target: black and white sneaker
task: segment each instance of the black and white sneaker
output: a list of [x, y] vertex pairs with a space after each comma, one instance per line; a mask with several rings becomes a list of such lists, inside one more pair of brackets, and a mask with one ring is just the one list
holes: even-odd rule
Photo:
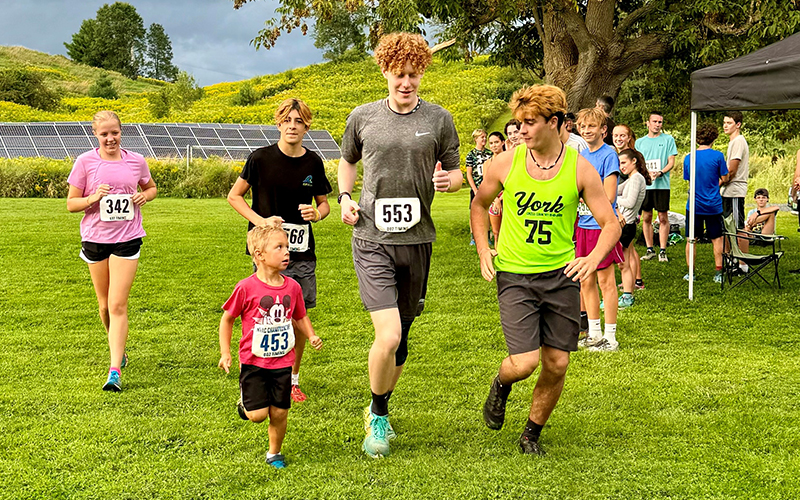
[[506, 402], [508, 397], [508, 393], [503, 394], [503, 390], [502, 385], [499, 380], [499, 376], [496, 376], [492, 383], [489, 394], [483, 408], [483, 416], [485, 424], [491, 429], [498, 430], [502, 428], [504, 422]]
[[545, 454], [544, 450], [539, 445], [538, 441], [529, 439], [528, 437], [523, 434], [520, 438], [519, 443], [521, 451], [523, 454], [540, 456], [544, 456]]

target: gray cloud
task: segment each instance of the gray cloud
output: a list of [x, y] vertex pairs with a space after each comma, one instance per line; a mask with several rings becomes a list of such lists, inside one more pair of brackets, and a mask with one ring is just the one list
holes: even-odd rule
[[[259, 0], [247, 4], [235, 11], [231, 0], [133, 0], [128, 2], [135, 7], [147, 26], [153, 23], [161, 24], [171, 39], [173, 50], [173, 63], [192, 74], [198, 83], [205, 86], [224, 81], [236, 81], [262, 74], [273, 73], [322, 61], [322, 51], [313, 47], [313, 39], [298, 32], [281, 36], [276, 47], [268, 51], [263, 49], [256, 51], [249, 42], [264, 25], [264, 21], [274, 16], [274, 10], [279, 3], [275, 0]], [[28, 1], [0, 0], [0, 45], [17, 45], [52, 54], [67, 54], [63, 43], [71, 41], [72, 34], [78, 31], [83, 20], [95, 17], [97, 9], [109, 1], [46, 0]]]

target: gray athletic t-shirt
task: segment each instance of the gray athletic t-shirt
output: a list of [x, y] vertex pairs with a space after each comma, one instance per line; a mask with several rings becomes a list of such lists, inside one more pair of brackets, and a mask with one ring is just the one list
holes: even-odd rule
[[[420, 106], [409, 114], [398, 114], [390, 109], [385, 99], [356, 107], [348, 117], [341, 148], [343, 159], [354, 164], [363, 158], [363, 187], [359, 203], [360, 208], [359, 219], [354, 229], [354, 237], [378, 243], [400, 245], [427, 243], [435, 241], [436, 236], [430, 209], [435, 193], [432, 179], [437, 161], [441, 161], [444, 171], [460, 169], [459, 140], [451, 114], [440, 106], [420, 100]], [[392, 198], [415, 198], [419, 199], [420, 221], [403, 232], [386, 232], [376, 228], [375, 211], [376, 200]], [[407, 215], [403, 207], [398, 207], [396, 214], [400, 217]]]

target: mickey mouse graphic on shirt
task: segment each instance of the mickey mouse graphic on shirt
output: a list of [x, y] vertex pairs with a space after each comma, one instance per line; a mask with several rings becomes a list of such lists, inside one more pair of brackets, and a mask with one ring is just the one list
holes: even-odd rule
[[287, 294], [282, 297], [278, 296], [266, 295], [261, 298], [254, 321], [251, 349], [253, 355], [264, 358], [283, 357], [295, 347], [295, 335], [291, 319], [292, 305], [291, 296]]

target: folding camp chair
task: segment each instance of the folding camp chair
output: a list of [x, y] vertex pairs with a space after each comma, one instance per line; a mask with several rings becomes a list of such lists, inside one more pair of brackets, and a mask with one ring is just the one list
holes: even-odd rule
[[[728, 249], [723, 252], [723, 279], [720, 289], [724, 290], [726, 279], [731, 289], [748, 280], [758, 288], [758, 283], [755, 278], [759, 278], [769, 286], [770, 282], [761, 274], [762, 270], [767, 271], [767, 266], [772, 264], [774, 268], [774, 276], [771, 284], [781, 287], [778, 269], [778, 263], [784, 252], [780, 248], [780, 242], [786, 238], [779, 235], [764, 235], [744, 231], [736, 229], [733, 215], [724, 218], [724, 236], [726, 240]], [[770, 249], [772, 253], [759, 255], [744, 252], [739, 248], [737, 238], [749, 240], [751, 245], [760, 243]], [[739, 261], [747, 264], [749, 268], [747, 272], [742, 273], [739, 266]], [[741, 276], [740, 280], [734, 283], [734, 278]]]

